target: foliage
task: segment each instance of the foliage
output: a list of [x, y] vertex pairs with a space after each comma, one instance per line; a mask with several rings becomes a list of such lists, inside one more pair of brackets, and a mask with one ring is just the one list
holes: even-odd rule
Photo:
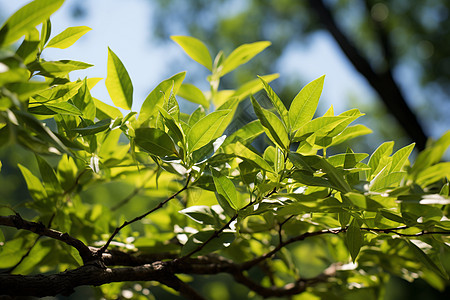
[[[27, 164], [26, 156], [18, 166], [26, 183], [31, 199], [18, 205], [3, 205], [1, 211], [0, 290], [1, 294], [41, 296], [72, 293], [74, 288], [83, 285], [100, 286], [97, 291], [107, 298], [148, 296], [155, 284], [168, 287], [170, 292], [194, 299], [204, 299], [191, 285], [204, 281], [200, 275], [227, 274], [245, 290], [233, 289], [227, 293], [258, 297], [288, 296], [328, 298], [381, 297], [390, 273], [408, 280], [421, 278], [440, 291], [448, 284], [450, 223], [448, 218], [450, 163], [439, 161], [450, 144], [450, 131], [433, 143], [410, 164], [413, 143], [394, 152], [394, 142], [383, 143], [371, 155], [351, 151], [327, 157], [327, 149], [370, 132], [365, 126], [350, 124], [363, 115], [357, 108], [336, 115], [332, 107], [321, 117], [314, 116], [324, 82], [323, 76], [302, 88], [288, 109], [268, 83], [278, 75], [261, 76], [233, 90], [219, 90], [221, 77], [249, 61], [271, 43], [263, 42], [242, 45], [227, 55], [220, 51], [213, 59], [205, 45], [194, 37], [172, 36], [190, 57], [212, 72], [208, 78], [210, 90], [206, 92], [184, 82], [185, 72], [177, 74], [160, 83], [143, 102], [139, 113], [131, 111], [133, 86], [125, 67], [116, 54], [109, 48], [106, 86], [115, 107], [92, 97], [90, 90], [99, 80], [93, 77], [70, 81], [69, 72], [90, 67], [86, 63], [68, 60], [46, 61], [40, 55], [46, 47], [67, 48], [90, 29], [85, 27], [70, 28], [50, 39], [51, 27], [48, 17], [63, 1], [35, 0], [10, 17], [0, 31], [0, 145], [6, 149], [19, 145], [35, 158], [37, 167]], [[224, 136], [240, 102], [248, 96], [251, 100], [257, 119]], [[192, 114], [181, 113], [177, 96], [200, 105]], [[213, 279], [205, 291], [209, 299], [222, 290]], [[260, 152], [251, 143], [260, 135], [265, 135], [267, 145]], [[262, 105], [254, 95], [266, 93], [271, 105]], [[25, 39], [14, 52], [11, 45], [24, 35]], [[8, 172], [3, 160], [1, 173]], [[35, 27], [41, 23], [40, 33]]]

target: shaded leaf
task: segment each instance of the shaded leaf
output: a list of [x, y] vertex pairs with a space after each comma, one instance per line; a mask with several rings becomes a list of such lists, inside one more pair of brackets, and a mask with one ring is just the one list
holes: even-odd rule
[[164, 156], [170, 156], [177, 153], [175, 146], [172, 140], [169, 135], [165, 132], [159, 129], [155, 128], [138, 128], [135, 132], [136, 134], [135, 141], [137, 145], [146, 151], [152, 154], [163, 157]]

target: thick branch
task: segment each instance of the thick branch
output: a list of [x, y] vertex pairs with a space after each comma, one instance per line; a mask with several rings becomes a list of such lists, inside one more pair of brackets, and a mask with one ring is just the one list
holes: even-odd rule
[[54, 239], [59, 240], [75, 248], [79, 253], [84, 263], [86, 263], [93, 260], [93, 251], [86, 245], [81, 241], [65, 233], [60, 232], [52, 229], [47, 228], [41, 223], [32, 222], [24, 220], [19, 214], [15, 214], [17, 215], [0, 216], [0, 225], [22, 229], [30, 231], [37, 234], [41, 236], [46, 236]]
[[4, 295], [25, 296], [30, 295], [39, 297], [48, 296], [54, 296], [58, 294], [67, 295], [73, 293], [73, 288], [84, 285], [91, 285], [98, 286], [104, 284], [113, 282], [149, 280], [157, 280], [164, 275], [162, 271], [164, 269], [161, 263], [152, 264], [130, 268], [104, 269], [91, 265], [83, 266], [74, 270], [66, 271], [58, 274], [50, 275], [29, 275], [25, 276], [19, 275], [0, 275], [0, 290]]
[[324, 4], [322, 0], [309, 0], [310, 6], [317, 14], [322, 23], [334, 38], [339, 45], [341, 49], [353, 65], [367, 80], [376, 91], [387, 108], [391, 113], [395, 117], [411, 139], [415, 141], [418, 149], [423, 150], [426, 144], [427, 138], [415, 114], [410, 109], [400, 89], [394, 80], [392, 74], [392, 70], [388, 68], [387, 71], [380, 73], [374, 71], [367, 59], [362, 56], [362, 55], [344, 34], [337, 25], [330, 11]]

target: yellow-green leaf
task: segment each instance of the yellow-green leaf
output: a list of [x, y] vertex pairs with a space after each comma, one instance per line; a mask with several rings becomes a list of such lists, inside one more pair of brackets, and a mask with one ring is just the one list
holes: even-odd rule
[[69, 47], [72, 45], [80, 38], [86, 33], [92, 29], [86, 26], [77, 26], [75, 27], [70, 27], [66, 29], [62, 32], [50, 40], [46, 47], [46, 48], [51, 47], [55, 48], [64, 49]]
[[105, 83], [109, 94], [114, 104], [119, 107], [127, 110], [131, 109], [133, 98], [133, 88], [131, 80], [127, 71], [125, 67], [121, 61], [113, 51], [108, 47], [107, 77]]
[[212, 69], [212, 59], [208, 50], [206, 46], [199, 40], [195, 38], [187, 36], [171, 36], [171, 39], [177, 43], [186, 53], [190, 57], [197, 62], [201, 64], [211, 71]]
[[10, 17], [4, 24], [0, 30], [0, 46], [5, 46], [13, 43], [26, 34], [36, 26], [45, 21], [63, 4], [64, 0], [35, 0], [21, 8]]

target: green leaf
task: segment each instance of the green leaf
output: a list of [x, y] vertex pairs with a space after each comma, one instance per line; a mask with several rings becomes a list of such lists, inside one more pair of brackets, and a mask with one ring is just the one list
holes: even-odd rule
[[42, 50], [49, 39], [51, 34], [51, 23], [50, 19], [48, 19], [42, 23], [41, 34], [39, 45], [39, 50], [40, 48], [42, 52]]
[[84, 120], [85, 119], [89, 119], [87, 120], [95, 121], [94, 120], [96, 116], [96, 109], [94, 101], [90, 93], [88, 86], [87, 79], [86, 79], [82, 81], [84, 82], [83, 86], [79, 89], [77, 94], [72, 99], [72, 101], [77, 108], [82, 112]]
[[450, 162], [443, 162], [431, 166], [427, 168], [426, 168], [417, 175], [416, 179], [416, 183], [423, 186], [426, 186], [439, 180], [445, 178], [450, 178]]
[[324, 116], [322, 117], [316, 118], [308, 122], [301, 127], [296, 132], [294, 136], [293, 141], [299, 141], [303, 140], [313, 134], [318, 137], [324, 137], [341, 123], [350, 118], [346, 116]]
[[165, 132], [159, 129], [155, 128], [138, 128], [135, 133], [136, 133], [135, 141], [137, 145], [146, 151], [152, 154], [162, 157], [167, 156], [176, 155], [177, 153], [175, 146], [172, 140], [169, 135]]
[[433, 143], [424, 150], [419, 153], [412, 167], [410, 172], [412, 175], [416, 175], [421, 172], [428, 167], [432, 165], [441, 161], [442, 157], [450, 145], [450, 130], [449, 130], [440, 137], [437, 141]]
[[351, 126], [346, 128], [338, 135], [334, 137], [330, 145], [328, 146], [334, 146], [342, 143], [347, 141], [348, 140], [355, 138], [359, 136], [369, 134], [373, 132], [372, 130], [363, 125], [358, 124], [358, 125]]
[[214, 225], [218, 222], [214, 216], [215, 213], [212, 208], [208, 206], [201, 205], [199, 206], [191, 206], [180, 211], [179, 212], [189, 217], [195, 221], [201, 224], [206, 225]]
[[171, 39], [177, 43], [186, 53], [189, 56], [195, 61], [201, 64], [211, 71], [212, 69], [212, 59], [208, 50], [206, 46], [199, 40], [195, 38], [187, 36], [171, 36]]
[[17, 83], [13, 83], [5, 84], [5, 87], [10, 91], [18, 95], [19, 100], [22, 101], [29, 100], [30, 97], [44, 90], [49, 87], [49, 83], [47, 82], [15, 82]]
[[141, 124], [153, 116], [156, 116], [158, 112], [158, 106], [161, 107], [163, 106], [165, 98], [169, 96], [171, 92], [176, 95], [177, 94], [184, 79], [187, 72], [181, 72], [161, 82], [146, 98], [143, 103], [139, 114], [138, 121]]
[[62, 32], [50, 40], [48, 44], [47, 43], [46, 48], [52, 47], [54, 48], [65, 49], [71, 46], [72, 45], [81, 37], [86, 33], [92, 29], [86, 26], [77, 26], [75, 27], [71, 27], [67, 28]]
[[323, 87], [325, 75], [322, 76], [306, 85], [296, 96], [293, 100], [290, 107], [289, 111], [289, 115], [291, 124], [291, 128], [293, 131], [297, 130], [312, 119], [317, 108], [318, 103]]
[[252, 151], [239, 142], [238, 142], [234, 144], [231, 144], [225, 147], [225, 152], [236, 156], [249, 161], [256, 165], [258, 167], [264, 170], [268, 171], [272, 173], [274, 172], [273, 168], [258, 154]]
[[0, 30], [0, 46], [6, 46], [11, 44], [27, 33], [39, 24], [45, 21], [63, 4], [64, 0], [36, 0], [26, 5], [13, 14], [4, 24]]
[[18, 166], [26, 182], [28, 190], [32, 198], [37, 201], [44, 200], [48, 199], [47, 198], [47, 193], [44, 187], [39, 179], [33, 174], [24, 166], [20, 164], [18, 164]]
[[72, 131], [74, 131], [84, 136], [88, 135], [92, 135], [106, 130], [110, 128], [111, 124], [111, 119], [104, 119], [94, 124], [85, 127], [81, 127], [72, 129]]
[[52, 167], [47, 163], [47, 161], [42, 158], [38, 155], [35, 155], [36, 159], [38, 163], [40, 173], [46, 190], [48, 195], [54, 195], [62, 191], [61, 186], [56, 176], [56, 174]]
[[30, 253], [24, 259], [14, 270], [13, 274], [27, 275], [27, 274], [31, 273], [36, 266], [45, 258], [45, 256], [49, 254], [52, 249], [50, 248], [52, 247], [44, 246], [44, 242], [38, 241], [31, 249]]
[[[232, 243], [235, 238], [234, 233], [229, 231], [223, 231], [219, 236], [213, 239], [199, 251], [194, 254], [197, 255], [208, 254], [220, 249], [227, 247]], [[213, 236], [215, 232], [213, 229], [205, 229], [190, 236], [185, 244], [182, 249], [180, 254], [181, 256], [186, 255], [193, 251], [206, 242], [209, 238]]]
[[403, 167], [403, 166], [411, 153], [415, 145], [415, 143], [413, 143], [403, 148], [398, 150], [397, 152], [392, 155], [392, 164], [390, 170], [390, 172], [394, 172], [401, 171]]
[[255, 120], [253, 121], [248, 123], [243, 126], [225, 139], [225, 140], [221, 146], [224, 147], [234, 142], [239, 141], [243, 143], [249, 143], [264, 132], [264, 128], [259, 120]]
[[345, 238], [347, 247], [349, 251], [352, 258], [352, 261], [355, 262], [358, 255], [363, 244], [364, 239], [360, 227], [355, 219], [353, 219], [346, 232], [346, 236]]
[[440, 276], [448, 280], [449, 278], [448, 274], [436, 265], [433, 261], [423, 250], [419, 248], [416, 244], [409, 240], [405, 240], [417, 259], [424, 264], [425, 268], [426, 267]]
[[262, 81], [263, 80], [268, 83], [278, 78], [280, 74], [268, 74], [270, 75], [258, 76], [260, 78], [252, 80], [243, 84], [234, 92], [233, 96], [238, 97], [240, 101], [241, 100], [249, 96], [249, 95], [257, 93], [259, 91], [264, 88], [264, 84], [263, 86]]
[[39, 49], [40, 40], [39, 35], [39, 31], [34, 28], [28, 32], [24, 40], [18, 49], [17, 48], [16, 54], [22, 58], [24, 64], [26, 65], [36, 60]]
[[282, 121], [285, 127], [288, 129], [290, 128], [289, 115], [288, 111], [283, 103], [278, 96], [269, 85], [262, 77], [258, 77], [262, 82], [264, 86], [264, 88], [270, 100], [276, 109], [281, 118]]
[[187, 136], [188, 146], [188, 151], [192, 153], [194, 151], [204, 146], [213, 140], [219, 137], [223, 132], [223, 130], [218, 130], [222, 127], [222, 123], [231, 111], [232, 110], [219, 110], [211, 113], [203, 118], [193, 125]]
[[38, 105], [40, 104], [34, 103], [29, 106], [28, 111], [31, 113], [41, 115], [47, 115], [64, 114], [71, 115], [80, 116], [83, 114], [82, 113], [78, 108], [71, 104], [67, 102], [55, 103], [49, 103], [49, 102], [44, 104]]
[[269, 138], [282, 149], [289, 149], [290, 143], [289, 137], [285, 126], [282, 122], [276, 115], [271, 112], [267, 110], [262, 108], [253, 96], [251, 96], [252, 105], [257, 116], [261, 123], [264, 127], [266, 133]]
[[33, 63], [31, 67], [32, 70], [38, 71], [37, 75], [41, 75], [52, 78], [57, 77], [64, 77], [69, 73], [73, 71], [85, 69], [94, 66], [83, 62], [68, 60], [61, 60], [59, 61], [48, 61], [36, 63]]
[[201, 119], [205, 117], [206, 116], [205, 111], [205, 109], [201, 106], [200, 106], [189, 116], [188, 123], [189, 126], [193, 126], [196, 123]]
[[394, 142], [392, 141], [390, 142], [386, 142], [382, 144], [374, 151], [369, 160], [368, 164], [371, 169], [371, 170], [367, 172], [367, 178], [370, 179], [378, 173], [384, 166], [385, 168], [385, 164], [383, 164], [383, 158], [390, 156], [393, 150]]
[[418, 194], [412, 194], [408, 195], [402, 195], [398, 196], [398, 202], [405, 203], [416, 203], [424, 205], [446, 205], [450, 204], [450, 198], [447, 196], [445, 196], [437, 194], [426, 194], [422, 195]]
[[234, 210], [238, 210], [244, 207], [246, 203], [244, 202], [238, 194], [234, 185], [232, 181], [222, 174], [214, 169], [211, 169], [214, 183], [218, 194], [224, 197], [224, 198]]
[[344, 167], [344, 164], [348, 159], [353, 160], [356, 166], [356, 163], [361, 161], [367, 157], [368, 157], [368, 154], [364, 153], [344, 153], [342, 154], [338, 154], [327, 158], [328, 162], [335, 167]]
[[204, 95], [202, 91], [195, 86], [191, 84], [182, 84], [178, 92], [178, 95], [183, 98], [191, 102], [199, 104], [203, 106], [208, 109], [210, 104], [209, 103]]
[[222, 76], [232, 71], [241, 65], [244, 64], [250, 60], [255, 56], [261, 52], [266, 48], [272, 44], [267, 41], [262, 41], [260, 42], [251, 43], [247, 44], [244, 44], [235, 49], [227, 58], [223, 61], [221, 70], [219, 70], [219, 75]]
[[96, 114], [97, 118], [102, 119], [108, 118], [115, 119], [123, 116], [119, 109], [115, 107], [109, 105], [95, 98], [93, 98], [95, 106], [96, 106]]
[[389, 172], [387, 166], [386, 169], [385, 169], [375, 176], [375, 178], [371, 181], [369, 185], [369, 189], [372, 191], [378, 191], [390, 188], [399, 186], [401, 180], [405, 177], [406, 173], [407, 172]]
[[133, 88], [131, 80], [127, 71], [125, 67], [121, 61], [113, 51], [108, 47], [107, 77], [105, 81], [106, 86], [109, 94], [114, 104], [119, 107], [130, 111], [132, 105], [133, 99]]

